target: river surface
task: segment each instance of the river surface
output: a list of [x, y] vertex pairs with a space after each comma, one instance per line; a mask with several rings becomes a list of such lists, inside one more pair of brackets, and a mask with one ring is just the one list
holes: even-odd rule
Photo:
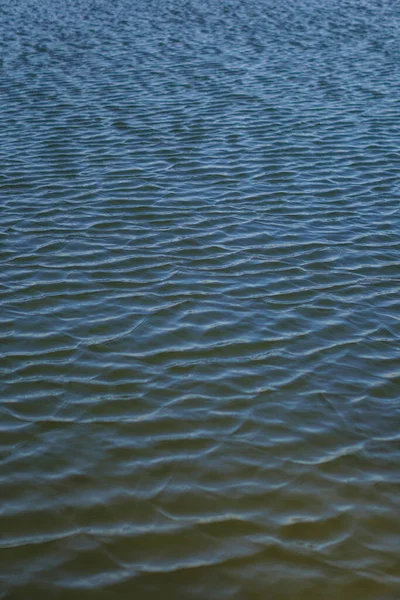
[[2, 0], [0, 7], [0, 366], [0, 599], [15, 600], [396, 600], [400, 599], [400, 4], [393, 0]]

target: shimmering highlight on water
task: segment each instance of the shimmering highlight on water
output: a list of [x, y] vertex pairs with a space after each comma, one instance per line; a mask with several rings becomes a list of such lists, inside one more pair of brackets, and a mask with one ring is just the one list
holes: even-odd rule
[[220, 0], [112, 0], [23, 0], [0, 5], [0, 256], [1, 390], [0, 433], [0, 598], [8, 599], [267, 600], [394, 600], [400, 597], [399, 459], [400, 199], [400, 7], [392, 0]]

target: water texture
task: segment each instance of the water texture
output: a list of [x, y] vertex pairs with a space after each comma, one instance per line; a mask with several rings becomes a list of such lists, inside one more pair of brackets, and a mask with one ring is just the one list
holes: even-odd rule
[[0, 598], [10, 600], [307, 600], [395, 600], [400, 598], [400, 202], [400, 4], [393, 0], [2, 0], [0, 7], [0, 327], [1, 331], [0, 478]]

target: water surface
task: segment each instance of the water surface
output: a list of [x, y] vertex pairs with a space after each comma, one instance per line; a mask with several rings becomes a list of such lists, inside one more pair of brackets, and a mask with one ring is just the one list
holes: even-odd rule
[[400, 415], [399, 406], [400, 262], [400, 6], [392, 0], [62, 0], [3, 0], [0, 7], [0, 278], [1, 365], [0, 446], [0, 599], [120, 600], [397, 600], [400, 596]]

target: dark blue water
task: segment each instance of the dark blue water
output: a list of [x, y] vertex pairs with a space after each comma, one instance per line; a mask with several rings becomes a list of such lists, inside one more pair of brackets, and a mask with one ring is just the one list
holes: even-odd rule
[[397, 600], [400, 596], [400, 342], [400, 4], [392, 0], [188, 0], [2, 0], [0, 7], [0, 400], [0, 598], [10, 600], [160, 600]]

